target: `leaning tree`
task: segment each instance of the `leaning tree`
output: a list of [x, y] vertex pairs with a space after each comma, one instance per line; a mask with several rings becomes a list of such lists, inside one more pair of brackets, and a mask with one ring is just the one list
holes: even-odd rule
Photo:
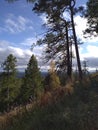
[[[58, 46], [57, 44], [61, 44], [59, 46], [60, 49], [62, 45], [63, 47], [62, 47], [64, 51], [64, 48], [66, 48], [65, 51], [67, 52], [65, 58], [66, 56], [66, 62], [64, 58], [64, 63], [68, 62], [67, 63], [67, 71], [68, 77], [71, 77], [71, 68], [72, 70], [71, 61], [70, 48], [70, 44], [69, 39], [71, 39], [72, 44], [76, 45], [75, 46], [77, 62], [79, 72], [79, 76], [82, 80], [82, 73], [80, 60], [78, 48], [78, 43], [76, 34], [75, 30], [74, 17], [73, 17], [75, 13], [75, 8], [74, 8], [76, 1], [74, 0], [65, 0], [67, 1], [59, 0], [48, 0], [44, 1], [42, 0], [38, 0], [40, 1], [35, 1], [35, 5], [33, 9], [36, 13], [40, 14], [45, 13], [47, 18], [48, 30], [48, 36], [51, 35], [51, 31], [55, 38], [54, 42], [53, 39], [51, 44], [53, 43], [54, 46], [52, 51], [54, 54], [54, 47], [58, 48]], [[70, 15], [69, 18], [64, 16], [64, 13], [68, 13]], [[43, 42], [45, 43], [45, 39], [47, 44], [47, 33], [46, 36]], [[59, 34], [64, 35], [59, 37]], [[63, 44], [62, 43], [61, 41], [63, 41]], [[50, 31], [50, 35], [49, 33]], [[52, 39], [52, 37], [50, 38]], [[54, 44], [55, 42], [56, 44]], [[48, 38], [49, 40], [49, 37]], [[50, 41], [51, 43], [51, 40]], [[64, 44], [64, 46], [63, 45]], [[56, 47], [55, 46], [56, 45]]]

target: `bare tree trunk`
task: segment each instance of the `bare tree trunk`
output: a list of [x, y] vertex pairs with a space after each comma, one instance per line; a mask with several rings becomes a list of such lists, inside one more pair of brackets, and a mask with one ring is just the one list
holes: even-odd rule
[[71, 64], [70, 58], [71, 60], [69, 48], [70, 47], [69, 44], [68, 32], [68, 28], [66, 24], [66, 34], [67, 46], [67, 71], [68, 79], [71, 80], [71, 74], [72, 72], [71, 69], [72, 71]]
[[9, 91], [10, 93], [9, 88], [9, 82], [10, 78], [9, 75], [10, 77], [10, 72], [8, 70], [8, 82], [7, 86], [8, 84], [7, 88], [8, 86], [7, 91], [7, 96], [8, 100], [7, 105], [7, 112], [11, 111], [10, 110], [10, 106], [9, 101], [10, 95]]
[[[79, 53], [78, 49], [78, 45], [77, 40], [75, 28], [73, 14], [73, 8], [75, 4], [75, 1], [73, 0], [70, 1], [74, 3], [70, 3], [70, 6], [71, 16], [72, 28], [74, 40], [75, 48], [76, 52], [77, 62], [79, 74], [79, 78], [82, 79], [82, 73], [81, 66]], [[72, 4], [74, 5], [71, 5]]]
[[66, 36], [66, 40], [67, 54], [67, 72], [68, 80], [70, 81], [72, 77], [72, 71], [71, 58], [70, 52], [69, 47], [70, 49], [69, 41], [68, 28], [68, 26], [66, 20], [64, 20], [64, 19], [60, 17], [61, 20], [64, 21], [65, 25]]

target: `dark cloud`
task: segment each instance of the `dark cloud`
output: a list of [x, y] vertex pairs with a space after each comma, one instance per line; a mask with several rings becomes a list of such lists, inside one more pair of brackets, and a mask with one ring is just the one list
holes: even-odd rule
[[87, 61], [87, 66], [91, 68], [98, 68], [98, 58], [96, 57], [89, 57], [84, 59], [86, 60], [84, 61]]

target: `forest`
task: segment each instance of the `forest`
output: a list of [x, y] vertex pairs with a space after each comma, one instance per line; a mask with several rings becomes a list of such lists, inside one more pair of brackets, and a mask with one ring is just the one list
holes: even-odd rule
[[[26, 0], [33, 4], [33, 12], [39, 15], [45, 14], [47, 18], [47, 23], [43, 25], [46, 28], [47, 32], [44, 37], [37, 40], [36, 45], [46, 45], [44, 53], [44, 62], [49, 64], [49, 69], [44, 77], [38, 65], [38, 62], [34, 53], [30, 58], [24, 73], [23, 77], [18, 77], [17, 74], [19, 73], [17, 67], [17, 58], [13, 54], [9, 54], [1, 65], [2, 70], [0, 73], [0, 130], [98, 130], [98, 71], [90, 72], [88, 66], [88, 64], [85, 60], [81, 65], [81, 61], [79, 51], [79, 47], [82, 43], [78, 38], [76, 34], [74, 18], [77, 14], [87, 19], [87, 23], [88, 25], [86, 29], [83, 33], [85, 38], [93, 36], [96, 37], [98, 36], [98, 4], [97, 0], [88, 0], [86, 4], [86, 8], [83, 6], [75, 7], [76, 1], [78, 0]], [[70, 17], [69, 20], [63, 16], [64, 13], [68, 13]], [[74, 69], [73, 63], [73, 59], [76, 59], [77, 63], [76, 67]], [[10, 3], [10, 2], [14, 4], [15, 0], [6, 0]], [[75, 48], [75, 52], [73, 52], [72, 46], [76, 47]]]

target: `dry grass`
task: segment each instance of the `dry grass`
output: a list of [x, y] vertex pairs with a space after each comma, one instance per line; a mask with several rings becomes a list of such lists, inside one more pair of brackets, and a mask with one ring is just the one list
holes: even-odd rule
[[0, 130], [1, 130], [2, 127], [2, 129], [5, 128], [7, 126], [8, 126], [13, 122], [13, 118], [16, 116], [20, 115], [21, 116], [25, 111], [29, 111], [32, 110], [32, 109], [35, 105], [35, 101], [34, 103], [28, 104], [25, 106], [19, 106], [14, 108], [14, 110], [12, 110], [9, 112], [3, 113], [5, 114], [0, 115]]
[[50, 91], [47, 92], [42, 95], [40, 102], [40, 106], [45, 106], [52, 103], [58, 101], [56, 100], [60, 99], [65, 95], [69, 95], [73, 94], [74, 90], [73, 83], [69, 82], [71, 83], [66, 84], [66, 86], [62, 87], [55, 88], [54, 90]]
[[72, 83], [67, 84], [65, 87], [59, 87], [51, 91], [46, 92], [42, 94], [41, 98], [37, 101], [32, 102], [34, 103], [28, 104], [25, 106], [23, 106], [15, 107], [14, 110], [13, 110], [8, 113], [6, 113], [0, 116], [0, 129], [5, 127], [9, 125], [10, 122], [10, 125], [14, 117], [18, 115], [22, 115], [25, 111], [30, 111], [36, 106], [43, 107], [47, 105], [51, 104], [57, 101], [63, 97], [64, 95], [68, 95], [73, 93], [73, 88]]

